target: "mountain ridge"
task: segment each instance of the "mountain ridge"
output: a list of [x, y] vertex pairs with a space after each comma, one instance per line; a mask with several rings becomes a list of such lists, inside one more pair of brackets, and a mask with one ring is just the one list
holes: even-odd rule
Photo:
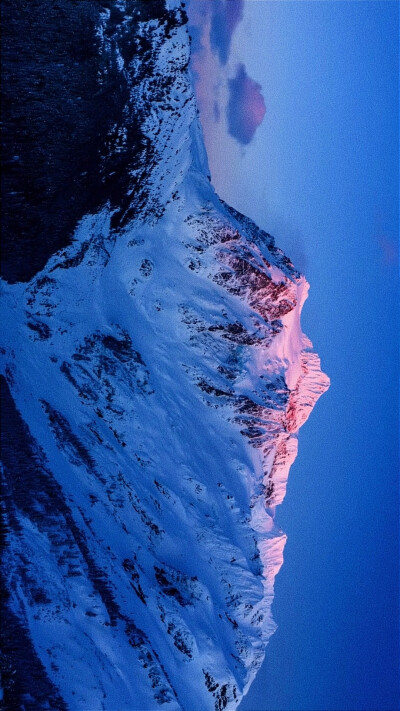
[[[97, 25], [103, 54], [112, 53], [119, 72], [133, 75], [123, 121], [113, 129], [114, 142], [104, 163], [111, 165], [128, 132], [130, 106], [140, 118], [141, 146], [116, 182], [122, 191], [119, 206], [111, 198], [81, 217], [71, 243], [55, 253], [27, 283], [3, 284], [2, 313], [4, 332], [1, 363], [9, 415], [4, 460], [6, 542], [3, 553], [7, 614], [18, 623], [6, 633], [7, 648], [5, 699], [9, 709], [17, 698], [27, 709], [54, 708], [145, 711], [165, 704], [172, 710], [236, 709], [262, 662], [266, 644], [275, 627], [271, 614], [274, 578], [282, 563], [285, 535], [275, 523], [275, 507], [284, 496], [288, 470], [297, 452], [297, 430], [329, 383], [309, 342], [300, 331], [300, 314], [308, 284], [266, 232], [219, 199], [211, 185], [189, 69], [189, 39], [180, 3], [154, 4], [163, 17], [142, 19], [134, 31], [137, 50], [129, 66], [118, 48], [119, 37], [135, 3], [120, 1], [115, 34], [106, 35], [111, 12], [104, 10]], [[24, 679], [25, 657], [9, 637], [17, 627], [35, 649], [35, 674]], [[140, 61], [152, 67], [140, 80]]]

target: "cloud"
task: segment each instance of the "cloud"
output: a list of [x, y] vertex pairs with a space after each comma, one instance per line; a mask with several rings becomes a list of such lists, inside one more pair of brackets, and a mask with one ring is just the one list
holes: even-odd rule
[[189, 27], [192, 37], [192, 51], [197, 52], [200, 50], [198, 32], [202, 33], [206, 32], [209, 36], [209, 45], [213, 54], [217, 56], [221, 65], [225, 66], [228, 62], [233, 34], [237, 26], [243, 17], [244, 0], [190, 0], [188, 4], [187, 9], [189, 20]]
[[391, 266], [397, 264], [399, 259], [399, 247], [397, 241], [386, 234], [381, 233], [378, 237], [378, 242], [383, 258], [385, 264]]
[[208, 4], [211, 10], [210, 42], [212, 51], [217, 54], [222, 65], [226, 65], [229, 57], [232, 36], [238, 23], [243, 19], [243, 12], [244, 0], [214, 0]]
[[396, 234], [389, 226], [385, 213], [378, 209], [375, 214], [374, 222], [375, 222], [373, 234], [375, 240], [379, 248], [382, 260], [385, 266], [390, 267], [397, 266], [399, 262], [399, 250], [398, 231]]
[[220, 121], [221, 115], [220, 107], [217, 100], [215, 100], [213, 106], [213, 114], [214, 120], [216, 123]]
[[263, 120], [266, 110], [265, 104], [261, 91], [261, 86], [248, 76], [244, 65], [240, 64], [237, 69], [236, 77], [228, 81], [229, 95], [228, 103], [226, 109], [226, 113], [228, 124], [228, 132], [240, 143], [244, 145], [248, 144], [252, 139], [257, 128]]
[[237, 67], [231, 49], [234, 32], [243, 18], [244, 8], [244, 0], [189, 0], [187, 7], [192, 45], [191, 50], [191, 67], [194, 78], [197, 99], [207, 147], [211, 140], [215, 137], [217, 123], [222, 127], [243, 146], [250, 143], [258, 126], [265, 115], [265, 107], [260, 85], [250, 78], [243, 63]]

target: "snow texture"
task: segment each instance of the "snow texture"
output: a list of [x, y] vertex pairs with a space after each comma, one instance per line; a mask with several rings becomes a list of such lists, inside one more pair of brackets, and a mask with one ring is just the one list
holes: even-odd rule
[[[3, 562], [7, 599], [7, 623], [32, 659], [20, 708], [104, 711], [153, 711], [161, 705], [172, 711], [210, 711], [236, 708], [254, 679], [275, 626], [271, 613], [274, 579], [282, 563], [285, 535], [275, 523], [275, 508], [284, 498], [289, 468], [297, 453], [297, 431], [329, 384], [310, 342], [300, 331], [300, 313], [309, 286], [268, 235], [217, 197], [207, 175], [208, 168], [188, 66], [189, 42], [184, 21], [171, 26], [150, 19], [138, 29], [151, 43], [155, 79], [132, 84], [130, 100], [143, 109], [143, 131], [153, 145], [152, 160], [144, 165], [137, 156], [129, 174], [142, 184], [122, 223], [113, 228], [113, 209], [106, 202], [98, 212], [82, 216], [70, 246], [56, 253], [29, 283], [2, 284], [4, 430], [9, 433], [4, 453], [6, 544]], [[8, 699], [20, 693], [9, 667]], [[169, 92], [157, 94], [157, 76], [162, 76]], [[117, 52], [119, 71], [133, 72]], [[116, 145], [123, 145], [127, 133], [121, 124]], [[169, 3], [171, 14], [180, 13], [179, 3]]]

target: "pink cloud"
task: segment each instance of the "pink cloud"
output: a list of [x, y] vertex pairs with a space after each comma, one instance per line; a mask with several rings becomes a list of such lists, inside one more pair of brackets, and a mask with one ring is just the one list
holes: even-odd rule
[[191, 67], [194, 73], [196, 94], [206, 141], [215, 134], [215, 127], [225, 113], [228, 133], [243, 145], [250, 143], [257, 128], [263, 119], [266, 111], [260, 85], [249, 77], [243, 63], [238, 65], [235, 76], [230, 56], [232, 37], [237, 26], [243, 17], [244, 0], [191, 0], [188, 5], [189, 28], [192, 42]]
[[[243, 17], [244, 0], [190, 0], [187, 9], [189, 21], [192, 27], [200, 28], [208, 25], [209, 38], [211, 51], [217, 56], [222, 65], [226, 65], [229, 57], [232, 37], [236, 27]], [[197, 42], [195, 42], [194, 51], [198, 50]]]
[[384, 234], [380, 234], [378, 237], [378, 243], [380, 247], [383, 257], [384, 261], [386, 265], [393, 265], [397, 264], [399, 257], [399, 247], [397, 242], [393, 239]]
[[229, 91], [229, 99], [226, 111], [227, 115], [229, 133], [242, 144], [248, 144], [252, 139], [257, 128], [263, 120], [266, 110], [265, 103], [261, 91], [261, 86], [248, 76], [244, 64], [238, 66], [236, 77], [228, 81]]

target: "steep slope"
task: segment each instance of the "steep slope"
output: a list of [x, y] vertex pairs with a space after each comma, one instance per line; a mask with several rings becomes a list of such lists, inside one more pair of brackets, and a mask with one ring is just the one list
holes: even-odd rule
[[[160, 16], [136, 21], [135, 34], [138, 50], [129, 63], [119, 51], [121, 32], [132, 8], [121, 0], [119, 21], [109, 32], [110, 12], [100, 14], [97, 30], [103, 54], [112, 53], [130, 91], [108, 158], [110, 162], [126, 139], [125, 172], [118, 178], [119, 202], [113, 196], [81, 217], [71, 244], [49, 258], [44, 268], [27, 283], [2, 284], [4, 339], [2, 350], [4, 511], [6, 530], [3, 564], [7, 623], [4, 629], [6, 705], [37, 708], [116, 711], [152, 711], [160, 705], [191, 711], [235, 708], [255, 677], [274, 626], [271, 614], [274, 578], [281, 564], [285, 535], [274, 523], [275, 507], [284, 496], [289, 467], [297, 452], [297, 431], [328, 384], [309, 341], [300, 331], [300, 315], [308, 284], [274, 243], [272, 237], [219, 200], [210, 183], [188, 67], [189, 42], [180, 3], [170, 1]], [[139, 117], [143, 148], [130, 147], [128, 126], [132, 110]]]

